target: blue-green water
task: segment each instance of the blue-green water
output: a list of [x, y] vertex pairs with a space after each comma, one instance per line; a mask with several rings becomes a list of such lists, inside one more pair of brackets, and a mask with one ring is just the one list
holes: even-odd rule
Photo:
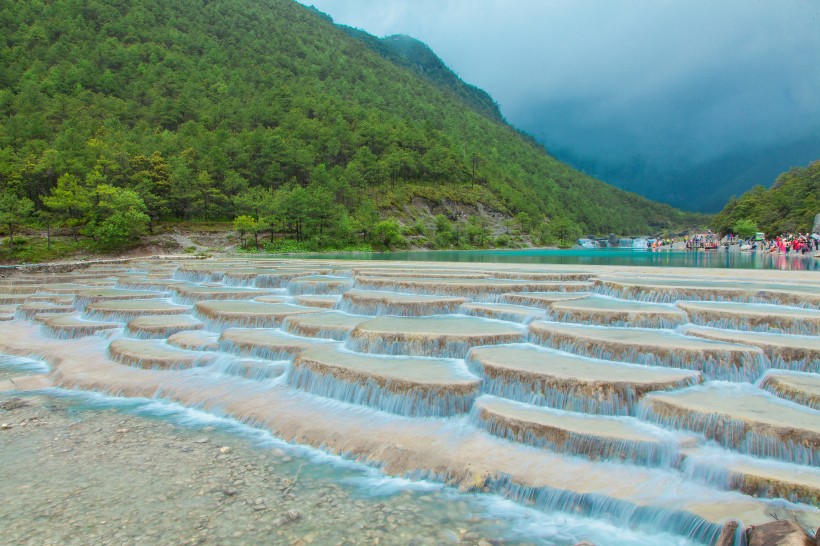
[[623, 249], [576, 249], [564, 250], [523, 249], [515, 250], [435, 251], [418, 251], [367, 253], [331, 253], [300, 256], [310, 258], [359, 260], [387, 260], [455, 262], [548, 264], [577, 265], [607, 265], [630, 266], [766, 269], [820, 271], [820, 259], [814, 258], [812, 252], [805, 255], [787, 254], [770, 254], [761, 252], [664, 250], [658, 251]]

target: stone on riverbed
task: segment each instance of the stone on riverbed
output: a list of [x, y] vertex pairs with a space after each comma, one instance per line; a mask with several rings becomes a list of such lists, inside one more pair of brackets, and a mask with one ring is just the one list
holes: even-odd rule
[[794, 522], [786, 520], [774, 521], [760, 525], [754, 526], [747, 530], [746, 534], [748, 546], [816, 546], [818, 541], [806, 533], [801, 526]]

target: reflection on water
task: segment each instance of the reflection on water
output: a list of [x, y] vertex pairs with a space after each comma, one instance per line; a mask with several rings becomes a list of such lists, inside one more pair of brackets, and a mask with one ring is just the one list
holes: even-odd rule
[[700, 251], [657, 251], [622, 249], [580, 249], [562, 250], [524, 249], [519, 250], [431, 251], [417, 251], [370, 253], [331, 253], [299, 256], [309, 258], [368, 260], [394, 260], [417, 261], [497, 263], [561, 264], [566, 265], [608, 265], [631, 266], [767, 269], [820, 271], [820, 260], [813, 258], [811, 253], [805, 255], [787, 254], [773, 254], [754, 252]]

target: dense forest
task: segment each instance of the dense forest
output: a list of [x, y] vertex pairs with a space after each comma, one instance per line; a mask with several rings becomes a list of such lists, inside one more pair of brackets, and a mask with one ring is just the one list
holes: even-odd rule
[[353, 37], [361, 41], [371, 49], [395, 64], [411, 70], [439, 87], [457, 95], [465, 103], [477, 111], [495, 120], [503, 122], [504, 119], [496, 102], [486, 91], [462, 81], [426, 44], [409, 36], [403, 35], [395, 35], [382, 38], [378, 38], [358, 29], [341, 25], [339, 27]]
[[785, 234], [808, 233], [812, 229], [815, 215], [820, 213], [820, 161], [816, 161], [805, 167], [794, 168], [779, 176], [771, 188], [767, 189], [762, 186], [756, 186], [738, 198], [733, 198], [713, 220], [713, 229], [723, 234], [737, 231], [736, 227], [740, 223], [752, 224], [769, 237]]
[[[418, 45], [392, 39], [391, 49], [405, 54], [380, 52], [314, 10], [288, 0], [0, 0], [0, 220], [8, 233], [26, 224], [60, 232], [103, 249], [126, 246], [161, 221], [234, 221], [239, 233], [293, 239], [317, 248], [363, 243], [380, 247], [402, 245], [408, 236], [419, 244], [437, 247], [507, 245], [520, 233], [537, 243], [570, 239], [583, 233], [653, 233], [701, 221], [703, 217], [687, 214], [599, 182], [559, 162], [492, 112], [494, 103], [465, 96], [466, 84], [448, 85], [403, 65], [419, 51]], [[490, 225], [505, 218], [506, 234]]]

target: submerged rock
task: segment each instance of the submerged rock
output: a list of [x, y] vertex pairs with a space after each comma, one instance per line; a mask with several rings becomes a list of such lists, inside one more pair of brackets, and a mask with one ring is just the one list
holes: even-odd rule
[[746, 530], [746, 535], [748, 546], [816, 546], [816, 539], [812, 537], [795, 522], [785, 521], [775, 521], [757, 526], [753, 526]]
[[7, 411], [11, 411], [28, 406], [30, 404], [23, 399], [15, 397], [0, 403], [0, 409]]

